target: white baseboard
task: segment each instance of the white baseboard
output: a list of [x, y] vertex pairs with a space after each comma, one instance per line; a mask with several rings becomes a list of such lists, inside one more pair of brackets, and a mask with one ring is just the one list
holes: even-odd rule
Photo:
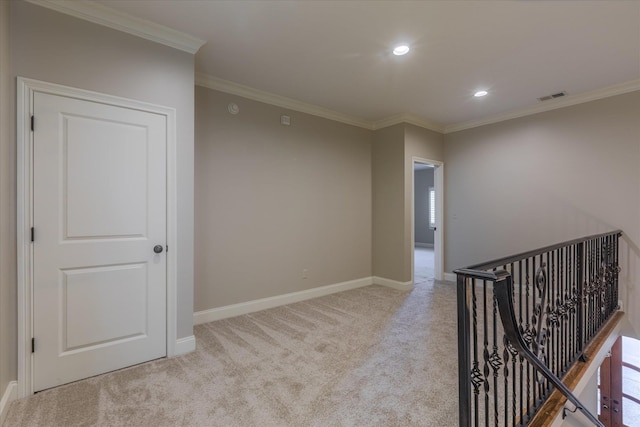
[[415, 247], [433, 248], [434, 248], [434, 244], [433, 243], [429, 243], [415, 242]]
[[218, 320], [255, 312], [284, 305], [302, 301], [335, 293], [367, 286], [373, 284], [372, 277], [366, 277], [358, 279], [296, 292], [231, 305], [202, 311], [194, 313], [194, 324], [196, 325]]
[[194, 335], [186, 337], [177, 339], [175, 344], [174, 351], [175, 351], [173, 356], [178, 356], [186, 354], [195, 351], [196, 347], [196, 340]]
[[385, 286], [396, 289], [405, 291], [409, 291], [413, 289], [413, 284], [411, 281], [407, 282], [401, 282], [390, 279], [374, 276], [373, 279], [373, 284]]
[[4, 421], [8, 411], [9, 403], [10, 403], [17, 398], [17, 380], [9, 382], [0, 402], [0, 427]]
[[457, 277], [456, 274], [452, 273], [449, 273], [445, 272], [444, 275], [444, 280], [447, 281], [455, 282], [457, 281]]

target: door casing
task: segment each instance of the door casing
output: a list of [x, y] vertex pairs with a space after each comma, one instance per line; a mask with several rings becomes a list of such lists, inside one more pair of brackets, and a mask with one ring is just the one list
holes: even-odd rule
[[17, 247], [18, 335], [18, 397], [26, 397], [33, 394], [33, 359], [31, 350], [33, 331], [33, 248], [31, 240], [31, 227], [33, 227], [33, 136], [31, 130], [31, 117], [33, 113], [33, 97], [35, 92], [45, 93], [133, 109], [166, 116], [167, 130], [167, 247], [167, 311], [166, 315], [167, 327], [167, 357], [176, 356], [177, 332], [177, 237], [177, 214], [176, 191], [177, 187], [176, 164], [176, 112], [173, 108], [40, 81], [18, 77], [17, 86]]
[[436, 199], [436, 229], [434, 233], [434, 274], [436, 280], [444, 280], [444, 246], [443, 242], [444, 232], [444, 223], [443, 219], [444, 211], [443, 201], [444, 175], [444, 162], [413, 156], [411, 164], [412, 171], [411, 186], [411, 209], [410, 213], [411, 221], [411, 237], [410, 241], [411, 247], [411, 283], [415, 286], [415, 180], [414, 167], [416, 163], [429, 164], [434, 165], [434, 184]]

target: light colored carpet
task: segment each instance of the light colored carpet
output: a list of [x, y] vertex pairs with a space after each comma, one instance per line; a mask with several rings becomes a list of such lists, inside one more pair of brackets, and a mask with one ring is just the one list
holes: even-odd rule
[[371, 286], [234, 318], [196, 326], [197, 350], [191, 354], [171, 359], [162, 359], [52, 389], [12, 403], [4, 426], [382, 426], [457, 426], [457, 358], [455, 288], [453, 284], [424, 281], [409, 293], [379, 286]]

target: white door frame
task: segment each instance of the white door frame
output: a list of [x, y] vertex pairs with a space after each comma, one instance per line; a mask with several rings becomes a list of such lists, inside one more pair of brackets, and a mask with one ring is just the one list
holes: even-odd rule
[[165, 116], [167, 125], [167, 253], [167, 311], [166, 315], [167, 329], [167, 357], [176, 355], [177, 327], [177, 248], [176, 157], [176, 112], [174, 108], [155, 105], [143, 102], [40, 81], [18, 77], [17, 89], [17, 270], [18, 318], [18, 397], [26, 397], [33, 394], [33, 360], [31, 348], [33, 333], [33, 250], [30, 231], [33, 224], [33, 134], [30, 129], [33, 106], [34, 93], [38, 92], [67, 97], [138, 110]]
[[411, 283], [415, 284], [415, 184], [415, 164], [418, 163], [434, 165], [434, 185], [436, 197], [436, 229], [434, 235], [434, 271], [436, 280], [443, 280], [444, 276], [444, 251], [443, 238], [444, 234], [443, 221], [444, 208], [443, 203], [444, 171], [444, 162], [413, 156], [411, 165], [412, 169], [411, 190], [411, 209], [410, 213], [411, 219], [411, 237], [410, 241], [411, 247]]

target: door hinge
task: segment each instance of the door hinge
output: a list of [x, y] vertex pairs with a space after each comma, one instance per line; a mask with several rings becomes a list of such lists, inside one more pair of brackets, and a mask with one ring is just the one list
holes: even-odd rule
[[34, 127], [35, 119], [34, 115], [32, 115], [30, 121], [31, 132], [32, 131], [34, 131]]
[[36, 352], [35, 351], [35, 338], [32, 338], [31, 347], [32, 353]]
[[34, 226], [33, 228], [32, 226], [30, 232], [31, 242], [34, 242], [35, 234]]
[[168, 245], [166, 245], [166, 247], [165, 251], [168, 252], [169, 248], [168, 250]]

